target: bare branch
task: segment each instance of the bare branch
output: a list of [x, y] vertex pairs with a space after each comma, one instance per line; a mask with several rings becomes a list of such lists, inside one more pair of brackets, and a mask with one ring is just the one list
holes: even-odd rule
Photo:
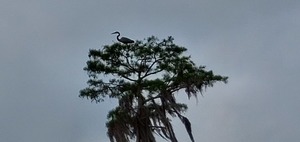
[[120, 76], [122, 77], [133, 82], [137, 81], [138, 80], [132, 79], [123, 75]]

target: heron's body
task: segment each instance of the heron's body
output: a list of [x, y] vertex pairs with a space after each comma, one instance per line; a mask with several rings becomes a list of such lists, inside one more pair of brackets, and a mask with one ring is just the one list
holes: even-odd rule
[[125, 44], [134, 43], [134, 41], [128, 38], [124, 37], [118, 38], [120, 37], [120, 33], [119, 32], [115, 32], [111, 34], [119, 34], [117, 36], [117, 40], [120, 42]]

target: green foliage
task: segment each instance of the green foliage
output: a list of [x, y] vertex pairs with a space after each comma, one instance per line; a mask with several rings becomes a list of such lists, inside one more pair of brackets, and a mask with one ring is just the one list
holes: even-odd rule
[[90, 50], [87, 65], [84, 69], [88, 74], [90, 78], [88, 82], [88, 87], [80, 91], [80, 97], [85, 97], [94, 101], [99, 102], [104, 101], [105, 97], [119, 99], [119, 106], [109, 112], [107, 125], [108, 131], [108, 135], [111, 141], [124, 142], [134, 139], [138, 142], [156, 142], [153, 133], [155, 133], [167, 140], [171, 140], [173, 142], [177, 142], [177, 140], [170, 122], [170, 117], [179, 117], [185, 126], [192, 141], [194, 141], [192, 136], [190, 123], [188, 119], [181, 114], [187, 110], [186, 104], [177, 103], [174, 93], [184, 89], [189, 99], [192, 96], [197, 97], [197, 94], [202, 93], [203, 89], [214, 86], [213, 84], [220, 81], [226, 83], [228, 78], [220, 75], [216, 75], [211, 71], [207, 71], [204, 66], [197, 66], [192, 62], [191, 57], [184, 56], [183, 54], [187, 49], [179, 46], [173, 43], [174, 38], [170, 37], [161, 41], [152, 36], [143, 41], [137, 41], [133, 44], [128, 45], [117, 43], [110, 45], [106, 45], [102, 50], [96, 49]]

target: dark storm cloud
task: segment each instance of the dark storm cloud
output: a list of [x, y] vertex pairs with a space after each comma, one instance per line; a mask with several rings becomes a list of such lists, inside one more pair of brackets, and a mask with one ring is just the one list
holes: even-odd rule
[[[175, 36], [175, 43], [187, 47], [195, 62], [215, 71], [217, 74], [228, 75], [230, 79], [227, 85], [220, 84], [208, 89], [203, 98], [199, 96], [199, 105], [194, 101], [189, 101], [178, 92], [179, 99], [189, 104], [190, 110], [185, 114], [190, 117], [196, 141], [230, 141], [235, 142], [246, 141], [295, 141], [299, 139], [298, 133], [299, 121], [299, 88], [297, 84], [300, 80], [298, 74], [300, 67], [298, 54], [299, 50], [300, 24], [299, 15], [300, 3], [296, 0], [264, 0], [242, 1], [238, 0], [168, 1], [144, 1], [136, 0], [120, 1], [116, 0], [106, 1], [91, 0], [87, 1], [71, 1], [67, 0], [41, 1], [31, 0], [23, 1], [14, 0], [0, 2], [0, 66], [0, 141], [10, 142], [67, 141], [81, 142], [86, 141], [107, 141], [105, 125], [107, 111], [113, 106], [114, 100], [101, 104], [93, 104], [87, 100], [78, 98], [78, 91], [86, 86], [87, 75], [82, 70], [86, 63], [88, 48], [101, 48], [102, 45], [109, 44], [116, 40], [114, 35], [109, 34], [114, 31], [119, 30], [122, 35], [141, 40], [148, 36], [154, 35], [163, 38], [170, 35]], [[180, 141], [189, 141], [188, 136], [179, 120], [174, 120], [175, 127]]]

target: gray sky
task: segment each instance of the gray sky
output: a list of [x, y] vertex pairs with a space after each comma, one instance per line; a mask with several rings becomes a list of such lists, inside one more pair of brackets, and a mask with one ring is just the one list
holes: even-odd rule
[[[170, 35], [175, 38], [175, 43], [186, 47], [193, 60], [200, 65], [205, 65], [217, 74], [230, 76], [228, 85], [217, 84], [205, 92], [204, 97], [199, 97], [199, 104], [194, 99], [188, 100], [183, 94], [177, 93], [180, 100], [189, 104], [189, 110], [186, 114], [191, 120], [194, 136], [197, 142], [271, 142], [296, 141], [300, 139], [300, 102], [299, 88], [300, 52], [300, 0], [188, 0], [184, 1], [176, 0], [86, 0], [11, 0], [7, 1], [1, 0], [0, 5], [0, 121], [0, 142], [103, 142], [108, 141], [105, 124], [107, 111], [115, 105], [113, 100], [98, 104], [92, 103], [88, 100], [78, 98], [79, 90], [86, 87], [87, 75], [82, 69], [88, 59], [87, 55], [90, 48], [100, 48], [117, 40], [110, 33], [117, 30], [123, 35], [135, 39], [141, 40], [153, 34], [161, 39]], [[179, 120], [173, 120], [179, 141], [189, 141], [188, 136]]]

